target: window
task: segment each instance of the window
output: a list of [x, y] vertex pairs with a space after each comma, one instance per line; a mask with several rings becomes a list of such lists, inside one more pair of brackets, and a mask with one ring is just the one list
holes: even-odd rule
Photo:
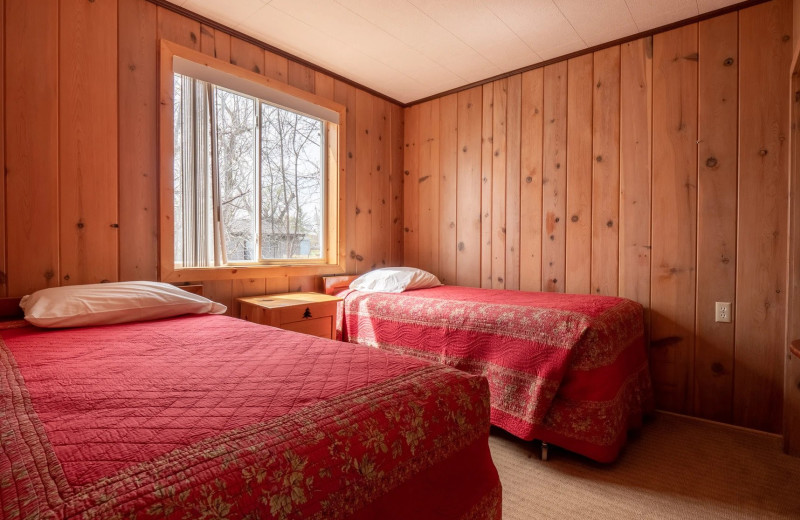
[[338, 158], [342, 148], [344, 107], [168, 42], [162, 42], [162, 61], [166, 55], [172, 67], [162, 67], [162, 94], [172, 94], [168, 109], [162, 101], [162, 170], [170, 167], [172, 175], [162, 177], [162, 280], [198, 279], [182, 272], [200, 269], [235, 274], [243, 268], [294, 267], [319, 267], [326, 272], [337, 272], [342, 268], [341, 181]]

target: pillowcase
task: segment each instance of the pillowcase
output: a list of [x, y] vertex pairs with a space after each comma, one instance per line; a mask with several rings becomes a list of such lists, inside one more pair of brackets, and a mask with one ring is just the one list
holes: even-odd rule
[[41, 290], [23, 297], [20, 302], [20, 307], [25, 311], [25, 319], [30, 323], [39, 327], [54, 328], [105, 325], [158, 319], [191, 313], [198, 314], [203, 313], [220, 314], [226, 311], [225, 306], [166, 283], [141, 281], [55, 287]]
[[423, 270], [409, 267], [393, 267], [377, 269], [369, 272], [354, 280], [350, 285], [351, 289], [367, 292], [379, 292], [398, 293], [410, 290], [434, 287], [442, 285], [436, 276]]

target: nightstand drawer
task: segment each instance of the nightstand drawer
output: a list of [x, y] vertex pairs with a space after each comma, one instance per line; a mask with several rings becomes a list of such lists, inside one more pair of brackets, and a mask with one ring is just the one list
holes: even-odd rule
[[333, 318], [330, 316], [313, 319], [308, 319], [300, 321], [287, 323], [282, 324], [281, 328], [287, 330], [324, 338], [331, 338], [331, 334]]
[[280, 323], [283, 324], [325, 317], [335, 316], [336, 310], [337, 302], [325, 302], [323, 303], [310, 303], [303, 305], [298, 305], [280, 309]]

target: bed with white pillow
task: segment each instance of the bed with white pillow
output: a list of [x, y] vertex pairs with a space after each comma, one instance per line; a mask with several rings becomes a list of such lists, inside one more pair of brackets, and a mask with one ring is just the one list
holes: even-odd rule
[[640, 426], [643, 415], [654, 407], [644, 333], [643, 309], [638, 303], [622, 298], [600, 296], [484, 289], [442, 285], [434, 275], [414, 268], [384, 268], [358, 276], [326, 277], [326, 292], [342, 297], [338, 319], [339, 339], [436, 362], [487, 377], [490, 386], [492, 423], [523, 439], [554, 444], [604, 463], [616, 459], [625, 443], [628, 430]]

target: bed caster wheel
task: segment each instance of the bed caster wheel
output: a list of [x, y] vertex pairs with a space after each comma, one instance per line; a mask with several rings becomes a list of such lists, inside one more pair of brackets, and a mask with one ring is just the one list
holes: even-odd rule
[[548, 450], [549, 446], [548, 443], [542, 442], [541, 447], [541, 460], [543, 461], [547, 461], [548, 459]]

